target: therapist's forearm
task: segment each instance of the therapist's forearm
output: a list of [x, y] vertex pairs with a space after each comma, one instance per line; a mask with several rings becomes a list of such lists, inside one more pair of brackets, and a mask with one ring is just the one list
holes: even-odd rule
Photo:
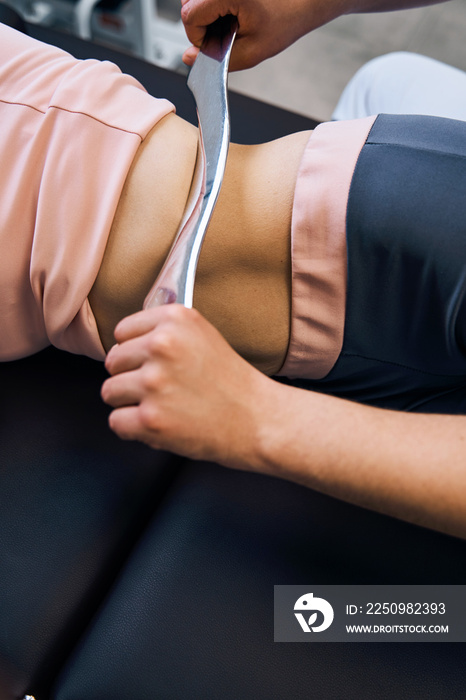
[[115, 330], [116, 345], [109, 352], [106, 363], [110, 376], [102, 387], [103, 400], [114, 408], [109, 418], [111, 428], [122, 438], [140, 440], [154, 448], [168, 450], [187, 457], [217, 462], [225, 466], [281, 477], [366, 507], [458, 536], [466, 537], [466, 416], [424, 415], [378, 409], [278, 383], [261, 373], [236, 354], [217, 330], [195, 310], [174, 304], [145, 310], [123, 320]]
[[376, 12], [392, 11], [419, 7], [443, 3], [448, 0], [348, 0], [346, 14], [353, 13]]
[[262, 420], [258, 439], [257, 470], [291, 480], [362, 506], [461, 537], [466, 537], [466, 416], [456, 416], [412, 414], [378, 409], [331, 397], [276, 384], [272, 390], [272, 395], [262, 402]]

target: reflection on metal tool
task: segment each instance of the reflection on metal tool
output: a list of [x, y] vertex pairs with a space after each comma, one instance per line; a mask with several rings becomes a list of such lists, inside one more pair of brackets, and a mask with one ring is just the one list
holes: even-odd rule
[[199, 124], [199, 139], [197, 159], [193, 181], [184, 216], [170, 251], [159, 275], [144, 304], [145, 308], [176, 302], [192, 308], [196, 269], [202, 244], [220, 189], [224, 174], [229, 144], [230, 132], [227, 91], [228, 64], [237, 26], [236, 18], [227, 15], [208, 27], [205, 40], [188, 77], [188, 86], [195, 97]]

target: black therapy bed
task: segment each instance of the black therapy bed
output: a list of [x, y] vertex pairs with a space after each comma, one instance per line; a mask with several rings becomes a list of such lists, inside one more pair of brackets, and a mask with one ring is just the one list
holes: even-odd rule
[[[93, 361], [49, 349], [33, 357], [0, 365], [1, 407], [0, 438], [0, 700], [21, 699], [27, 692], [40, 700], [379, 700], [450, 700], [466, 698], [466, 644], [317, 644], [273, 643], [273, 584], [464, 584], [466, 580], [466, 543], [342, 503], [292, 484], [154, 452], [139, 444], [121, 442], [106, 428], [107, 409], [98, 396], [106, 370]], [[195, 121], [194, 108], [183, 78], [122, 54], [32, 25], [28, 30], [34, 36], [66, 48], [79, 57], [109, 58], [140, 79], [150, 92], [173, 100], [181, 116]], [[231, 95], [232, 139], [245, 142], [261, 141], [314, 125], [309, 120], [237, 95]]]

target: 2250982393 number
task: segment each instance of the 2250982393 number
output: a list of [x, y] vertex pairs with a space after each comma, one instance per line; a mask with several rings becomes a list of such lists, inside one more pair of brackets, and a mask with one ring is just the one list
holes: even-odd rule
[[366, 603], [366, 614], [390, 614], [394, 615], [399, 614], [420, 615], [427, 614], [445, 614], [446, 610], [445, 603], [435, 603], [407, 602], [409, 603], [400, 602], [382, 603], [378, 602], [374, 603]]

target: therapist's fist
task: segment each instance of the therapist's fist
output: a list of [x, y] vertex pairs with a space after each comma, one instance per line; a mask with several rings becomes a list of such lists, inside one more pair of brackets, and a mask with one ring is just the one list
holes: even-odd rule
[[206, 27], [222, 16], [231, 15], [237, 17], [239, 26], [230, 61], [230, 70], [234, 71], [253, 67], [265, 59], [275, 55], [312, 30], [339, 15], [345, 4], [345, 0], [288, 0], [284, 2], [280, 0], [182, 0], [181, 15], [187, 35], [193, 46], [185, 52], [183, 59], [186, 64], [192, 65], [204, 38]]
[[255, 448], [259, 426], [257, 411], [263, 395], [263, 384], [271, 381], [237, 355], [215, 328], [195, 310], [174, 304], [138, 312], [119, 323], [115, 331], [116, 344], [108, 353], [105, 365], [111, 376], [102, 386], [102, 399], [114, 408], [109, 418], [110, 427], [123, 439], [139, 440], [154, 448], [168, 450], [187, 457], [218, 462], [226, 466], [245, 469], [254, 468]]

